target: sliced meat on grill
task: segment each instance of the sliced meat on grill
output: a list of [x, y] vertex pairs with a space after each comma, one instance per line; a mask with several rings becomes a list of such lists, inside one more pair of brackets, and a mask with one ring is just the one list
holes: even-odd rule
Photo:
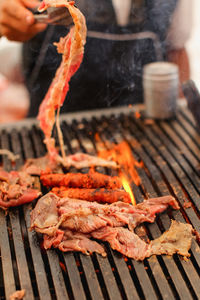
[[38, 191], [34, 189], [26, 189], [28, 190], [23, 190], [21, 191], [21, 195], [16, 196], [16, 198], [6, 198], [6, 201], [5, 199], [5, 195], [0, 192], [0, 207], [6, 209], [10, 207], [13, 207], [25, 204], [26, 203], [32, 202], [35, 199], [39, 197], [41, 193]]
[[15, 171], [7, 172], [1, 169], [0, 172], [0, 207], [7, 209], [8, 208], [14, 206], [16, 206], [33, 201], [35, 199], [41, 194], [39, 190], [31, 188], [33, 187], [34, 179], [28, 174], [24, 172], [19, 172]]
[[159, 238], [152, 241], [151, 241], [150, 245], [151, 249], [151, 254], [161, 255], [160, 254], [172, 255], [175, 253], [177, 253], [185, 257], [189, 257], [190, 255], [188, 251], [191, 247], [191, 245], [193, 234], [193, 229], [191, 225], [178, 222], [172, 220], [172, 223], [168, 231], [164, 232]]
[[[125, 255], [136, 260], [141, 260], [154, 254], [171, 254], [178, 253], [188, 257], [188, 249], [190, 248], [193, 235], [192, 225], [173, 222], [169, 230], [156, 240], [147, 243], [130, 230], [143, 221], [154, 222], [156, 212], [161, 212], [170, 205], [177, 210], [178, 206], [175, 199], [171, 196], [149, 199], [135, 206], [121, 202], [117, 202], [113, 204], [107, 205], [81, 200], [66, 198], [61, 199], [51, 192], [40, 199], [31, 214], [31, 229], [35, 229], [37, 232], [44, 233], [44, 244], [45, 250], [53, 247], [65, 252], [70, 251], [79, 251], [86, 254], [97, 252], [104, 256], [106, 255], [104, 248], [95, 241], [91, 240], [90, 238], [109, 242], [112, 249], [116, 250]], [[127, 224], [129, 228], [123, 228]]]
[[119, 188], [122, 186], [121, 182], [119, 178], [115, 176], [113, 177], [96, 172], [90, 172], [87, 174], [78, 173], [56, 174], [42, 174], [40, 178], [43, 184], [44, 185], [50, 187], [63, 186], [71, 188], [101, 188], [101, 187], [110, 189]]
[[116, 163], [113, 161], [106, 160], [90, 155], [82, 153], [75, 153], [77, 154], [70, 155], [65, 157], [64, 161], [63, 158], [58, 155], [54, 158], [50, 157], [48, 154], [42, 157], [36, 158], [31, 158], [27, 159], [25, 163], [20, 170], [20, 171], [24, 171], [29, 174], [32, 175], [36, 175], [40, 176], [42, 172], [43, 173], [62, 173], [62, 165], [66, 168], [74, 167], [77, 169], [86, 168], [96, 166], [98, 166], [116, 168], [118, 167]]
[[57, 229], [59, 225], [59, 218], [58, 214], [57, 203], [59, 199], [56, 195], [52, 193], [49, 193], [39, 199], [33, 211], [32, 209], [31, 216], [31, 228], [37, 228], [37, 232], [45, 233], [49, 235], [53, 235]]
[[96, 201], [100, 203], [113, 203], [119, 201], [121, 201], [127, 203], [131, 203], [131, 199], [129, 194], [126, 192], [122, 190], [117, 190], [103, 189], [105, 188], [99, 189], [79, 189], [77, 188], [75, 189], [63, 187], [56, 187], [52, 189], [53, 194], [54, 193], [61, 198], [69, 197], [70, 198], [80, 199], [90, 201]]
[[17, 183], [21, 185], [22, 186], [32, 186], [34, 179], [25, 172], [20, 172], [14, 171], [8, 172], [4, 171], [6, 170], [0, 169], [0, 181], [1, 181], [9, 182], [9, 184], [15, 184]]
[[175, 198], [170, 195], [167, 196], [166, 196], [155, 198], [148, 199], [144, 201], [141, 203], [137, 204], [137, 208], [151, 212], [150, 211], [154, 214], [153, 208], [154, 206], [157, 212], [158, 212], [158, 204], [160, 207], [161, 213], [163, 209], [166, 209], [166, 204], [167, 206], [169, 205], [173, 207], [174, 209], [178, 209], [180, 208]]
[[55, 235], [56, 236], [50, 237], [44, 234], [44, 247], [45, 249], [49, 249], [53, 246], [54, 248], [58, 248], [62, 251], [65, 252], [74, 251], [78, 251], [88, 255], [89, 254], [95, 252], [101, 254], [102, 256], [106, 256], [107, 255], [105, 251], [104, 247], [95, 241], [89, 239], [89, 237], [91, 236], [80, 233], [73, 232], [69, 230], [65, 230], [65, 231], [58, 230]]
[[[65, 228], [66, 226], [66, 222], [70, 223], [70, 227], [74, 223], [75, 230], [77, 230], [77, 227], [80, 222], [80, 217], [86, 219], [90, 216], [95, 216], [107, 222], [108, 225], [113, 226], [121, 226], [128, 225], [131, 230], [135, 228], [139, 224], [145, 222], [154, 222], [157, 213], [161, 213], [170, 205], [177, 210], [179, 207], [175, 199], [171, 196], [167, 197], [155, 198], [144, 201], [143, 204], [139, 204], [135, 206], [125, 203], [121, 202], [117, 202], [110, 205], [103, 204], [99, 204], [94, 202], [89, 202], [82, 200], [65, 198], [58, 200], [58, 205], [59, 215], [63, 216], [63, 220], [65, 217]], [[87, 223], [92, 225], [90, 217], [90, 222]], [[151, 201], [153, 202], [151, 206]], [[81, 223], [82, 225], [82, 218]], [[72, 229], [72, 227], [69, 228]]]
[[119, 167], [116, 162], [108, 159], [104, 159], [99, 157], [90, 155], [83, 153], [77, 153], [72, 155], [66, 156], [64, 160], [61, 158], [58, 159], [62, 164], [65, 168], [75, 167], [77, 169], [86, 168], [90, 167], [97, 166], [112, 168], [117, 168]]
[[[139, 224], [143, 222], [152, 222], [155, 220], [156, 214], [163, 211], [171, 204], [174, 208], [178, 208], [178, 204], [175, 204], [176, 200], [171, 196], [163, 197], [154, 199], [150, 199], [144, 202], [135, 206], [121, 202], [117, 202], [110, 205], [86, 201], [77, 199], [63, 198], [61, 199], [52, 193], [49, 193], [40, 199], [31, 214], [31, 227], [37, 231], [43, 233], [47, 233], [50, 235], [59, 227], [85, 233], [90, 233], [90, 232], [106, 226], [116, 227], [128, 225], [131, 230], [135, 228]], [[151, 206], [151, 200], [153, 203]], [[151, 211], [152, 208], [153, 214]]]
[[44, 156], [39, 158], [33, 158], [27, 159], [24, 165], [22, 166], [21, 171], [25, 171], [27, 173], [31, 175], [36, 175], [41, 176], [39, 175], [43, 172], [48, 173], [55, 173], [62, 172], [61, 166], [54, 160], [50, 159], [51, 158], [47, 155]]
[[136, 260], [144, 260], [145, 258], [148, 254], [149, 249], [149, 245], [142, 240], [133, 232], [132, 232], [125, 228], [121, 227], [113, 228], [108, 226], [98, 230], [91, 233], [91, 236], [96, 239], [105, 241], [109, 242], [110, 245], [113, 250], [116, 250], [124, 255], [128, 257], [130, 257]]

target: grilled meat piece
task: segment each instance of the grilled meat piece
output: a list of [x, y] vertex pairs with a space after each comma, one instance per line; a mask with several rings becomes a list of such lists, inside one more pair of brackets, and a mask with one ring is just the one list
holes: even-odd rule
[[49, 235], [44, 235], [44, 247], [45, 249], [49, 249], [53, 246], [54, 248], [58, 248], [62, 251], [65, 252], [74, 251], [78, 251], [88, 255], [91, 253], [95, 252], [101, 254], [102, 256], [106, 256], [107, 255], [103, 246], [102, 246], [98, 243], [94, 241], [89, 239], [90, 237], [91, 236], [85, 234], [79, 233], [75, 233], [69, 230], [61, 231], [62, 230], [57, 230], [57, 231], [53, 237], [47, 236]]
[[105, 167], [118, 168], [117, 164], [113, 161], [105, 160], [101, 158], [94, 156], [82, 153], [77, 153], [72, 155], [66, 156], [64, 160], [63, 159], [63, 158], [58, 155], [57, 155], [53, 158], [48, 155], [48, 154], [42, 157], [36, 158], [31, 158], [27, 159], [25, 163], [20, 170], [25, 172], [31, 175], [36, 175], [40, 176], [42, 172], [43, 173], [62, 173], [62, 165], [66, 168], [74, 167], [78, 169], [91, 167], [94, 166], [101, 166]]
[[75, 188], [77, 189], [62, 187], [56, 187], [52, 189], [53, 194], [54, 193], [61, 198], [67, 198], [65, 197], [90, 201], [95, 201], [101, 203], [113, 203], [119, 201], [121, 201], [127, 203], [131, 203], [131, 199], [129, 194], [126, 192], [122, 190], [117, 190], [103, 189], [105, 188], [99, 189], [83, 189]]
[[53, 187], [63, 186], [71, 188], [88, 188], [86, 189], [95, 188], [99, 188], [103, 187], [108, 189], [121, 188], [122, 186], [121, 182], [119, 178], [115, 176], [113, 177], [96, 172], [91, 172], [87, 174], [78, 173], [56, 174], [44, 174], [40, 176], [41, 181], [44, 186]]
[[33, 201], [35, 199], [41, 194], [39, 190], [31, 188], [33, 187], [34, 180], [30, 175], [25, 172], [19, 172], [15, 171], [7, 172], [1, 169], [0, 172], [0, 207], [6, 209], [13, 206], [16, 206]]
[[24, 165], [22, 166], [21, 171], [23, 171], [31, 175], [36, 175], [41, 176], [39, 175], [43, 172], [48, 173], [58, 172], [57, 173], [62, 171], [61, 167], [59, 165], [55, 160], [51, 160], [49, 156], [47, 155], [44, 156], [39, 158], [33, 158], [27, 159]]
[[147, 257], [149, 248], [149, 245], [139, 238], [135, 233], [130, 231], [127, 229], [122, 227], [118, 227], [114, 228], [107, 226], [91, 233], [91, 236], [96, 239], [105, 241], [109, 242], [110, 245], [113, 250], [116, 250], [126, 256], [132, 258], [136, 260], [143, 260]]
[[114, 168], [118, 168], [118, 166], [116, 162], [111, 160], [105, 159], [95, 156], [90, 155], [83, 153], [75, 153], [77, 154], [70, 155], [65, 157], [65, 159], [59, 158], [58, 161], [60, 160], [60, 161], [65, 168], [75, 167], [77, 169], [92, 167], [97, 166]]
[[[74, 6], [74, 1], [60, 0], [44, 0], [39, 7], [39, 11], [42, 12], [50, 7], [66, 7], [69, 11], [74, 23], [66, 37], [60, 39], [59, 43], [55, 43], [58, 53], [62, 55], [62, 60], [60, 65], [45, 97], [40, 106], [39, 111], [38, 118], [40, 121], [40, 126], [44, 133], [45, 137], [45, 142], [50, 156], [56, 156], [55, 145], [55, 140], [51, 137], [52, 131], [55, 121], [55, 111], [58, 110], [58, 114], [61, 106], [62, 106], [69, 88], [69, 82], [71, 78], [78, 69], [82, 61], [84, 52], [84, 47], [86, 40], [86, 32], [87, 30], [84, 16], [83, 15], [78, 8]], [[64, 145], [61, 131], [57, 121], [58, 135], [61, 148], [61, 152], [64, 153], [63, 145]]]
[[193, 229], [191, 225], [178, 222], [172, 220], [172, 223], [168, 231], [164, 232], [160, 237], [152, 241], [151, 241], [150, 245], [151, 249], [151, 254], [162, 255], [160, 254], [172, 255], [175, 253], [177, 253], [185, 257], [189, 257], [190, 255], [188, 251], [191, 247], [191, 245], [193, 234]]
[[146, 200], [142, 203], [135, 206], [127, 203], [117, 202], [110, 205], [74, 199], [66, 198], [61, 199], [52, 193], [49, 193], [40, 199], [31, 214], [31, 228], [39, 232], [48, 234], [49, 235], [53, 235], [58, 228], [63, 228], [84, 233], [88, 233], [106, 226], [117, 227], [128, 225], [130, 230], [132, 230], [139, 224], [143, 222], [154, 222], [157, 213], [162, 213], [170, 204], [173, 208], [178, 209], [178, 205], [173, 197], [169, 196]]
[[193, 236], [193, 229], [191, 225], [173, 221], [168, 231], [164, 232], [160, 237], [152, 241], [148, 244], [144, 241], [139, 238], [136, 234], [126, 229], [121, 227], [113, 228], [108, 226], [100, 229], [91, 233], [91, 236], [96, 239], [105, 241], [109, 242], [112, 249], [116, 250], [125, 255], [136, 260], [142, 260], [153, 255], [162, 255], [160, 254], [171, 255], [177, 253], [185, 257], [189, 257], [190, 255], [188, 251], [191, 247], [191, 244]]
[[[189, 256], [188, 249], [190, 248], [193, 235], [193, 231], [191, 225], [172, 222], [170, 229], [157, 239], [148, 243], [143, 240], [131, 230], [138, 224], [145, 221], [150, 222], [154, 221], [156, 212], [162, 212], [169, 205], [177, 209], [178, 205], [173, 197], [169, 196], [152, 199], [147, 200], [135, 206], [121, 202], [117, 202], [110, 205], [106, 205], [80, 200], [66, 198], [61, 199], [51, 192], [40, 199], [37, 204], [31, 215], [31, 228], [36, 230], [37, 232], [44, 233], [44, 248], [48, 249], [52, 247], [57, 248], [64, 252], [71, 251], [79, 251], [86, 254], [97, 252], [103, 256], [107, 255], [104, 249], [99, 243], [90, 239], [92, 238], [109, 242], [112, 249], [116, 250], [125, 255], [136, 260], [142, 260], [154, 254], [171, 254], [178, 253], [185, 256]], [[129, 228], [123, 228], [127, 224]]]

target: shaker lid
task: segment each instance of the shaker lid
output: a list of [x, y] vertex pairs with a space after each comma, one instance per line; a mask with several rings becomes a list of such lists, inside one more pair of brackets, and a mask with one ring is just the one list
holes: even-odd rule
[[161, 76], [173, 74], [178, 74], [178, 66], [176, 64], [167, 62], [155, 62], [148, 64], [144, 66], [144, 74], [147, 75], [157, 75]]

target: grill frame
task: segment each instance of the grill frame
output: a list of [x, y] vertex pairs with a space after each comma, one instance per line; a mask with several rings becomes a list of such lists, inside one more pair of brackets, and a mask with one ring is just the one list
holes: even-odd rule
[[[30, 222], [30, 210], [33, 204], [29, 204], [22, 207], [11, 209], [7, 215], [1, 210], [0, 215], [0, 276], [0, 299], [9, 299], [9, 295], [17, 289], [25, 288], [26, 294], [25, 299], [128, 299], [197, 299], [200, 294], [199, 276], [200, 272], [200, 256], [199, 245], [193, 240], [191, 251], [191, 258], [186, 262], [176, 254], [172, 257], [163, 256], [152, 257], [142, 262], [137, 262], [131, 259], [125, 259], [106, 245], [109, 257], [103, 258], [95, 254], [88, 256], [77, 253], [68, 253], [64, 254], [56, 250], [45, 251], [39, 247], [41, 239], [35, 232], [29, 232]], [[134, 113], [144, 107], [137, 106], [76, 113], [61, 116], [64, 135], [68, 153], [74, 153], [78, 150], [95, 154], [98, 146], [94, 139], [94, 135], [97, 131], [105, 147], [107, 146], [106, 141], [119, 142], [123, 139], [127, 140], [135, 157], [144, 162], [145, 167], [137, 170], [142, 180], [142, 184], [138, 187], [133, 184], [132, 188], [137, 201], [141, 202], [144, 198], [166, 195], [170, 193], [177, 199], [181, 207], [180, 211], [169, 210], [156, 218], [156, 223], [145, 226], [148, 237], [156, 238], [164, 231], [169, 228], [171, 218], [181, 221], [191, 223], [200, 233], [200, 201], [200, 189], [198, 185], [200, 181], [198, 151], [200, 151], [200, 138], [191, 115], [187, 109], [180, 109], [176, 119], [167, 122], [159, 121], [147, 126], [142, 120], [134, 118]], [[11, 150], [16, 154], [20, 154], [20, 160], [17, 161], [16, 168], [23, 164], [24, 159], [45, 155], [45, 148], [42, 142], [42, 136], [35, 119], [29, 119], [18, 123], [0, 126], [0, 146]], [[12, 167], [6, 156], [3, 156], [3, 164], [9, 171]], [[98, 168], [99, 171], [115, 175], [115, 171]], [[192, 204], [192, 208], [184, 209], [185, 200]]]

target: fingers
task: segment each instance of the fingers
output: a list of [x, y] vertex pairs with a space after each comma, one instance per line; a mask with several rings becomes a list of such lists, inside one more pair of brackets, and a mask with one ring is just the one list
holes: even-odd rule
[[[10, 0], [9, 0], [9, 4], [3, 3], [3, 4], [1, 8], [1, 15], [0, 13], [1, 19], [1, 23], [3, 18], [4, 25], [7, 21], [7, 24], [9, 24], [7, 20], [8, 16], [10, 16], [14, 21], [18, 20], [19, 24], [21, 23], [22, 25], [30, 25], [34, 23], [34, 17], [32, 13], [32, 12], [22, 5], [20, 1]], [[27, 20], [29, 20], [28, 23], [29, 24], [27, 24]]]
[[22, 41], [26, 41], [28, 40], [41, 31], [45, 30], [46, 26], [45, 24], [35, 24], [35, 20], [33, 15], [31, 11], [26, 8], [36, 8], [40, 2], [32, 0], [0, 0], [0, 29], [1, 35], [6, 36], [9, 40]]
[[32, 26], [31, 26], [29, 31], [24, 33], [22, 33], [22, 32], [12, 28], [8, 26], [6, 26], [2, 27], [1, 33], [2, 35], [7, 37], [8, 40], [13, 41], [24, 42], [29, 40], [35, 36], [38, 33], [46, 29], [46, 25], [41, 24], [37, 24]]

